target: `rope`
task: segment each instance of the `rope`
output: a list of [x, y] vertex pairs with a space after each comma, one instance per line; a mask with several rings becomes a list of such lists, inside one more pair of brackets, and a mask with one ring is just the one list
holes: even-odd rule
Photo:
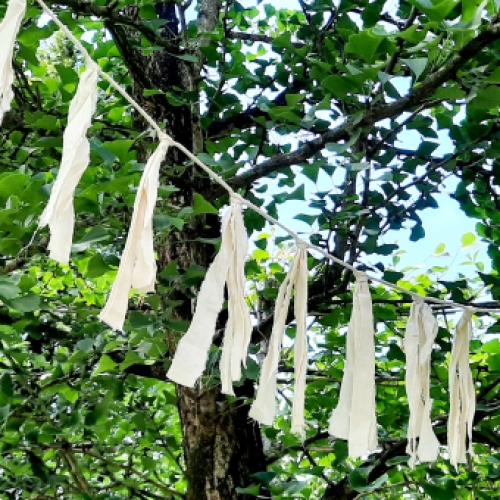
[[[314, 250], [330, 260], [355, 273], [359, 271], [354, 266], [336, 257], [322, 248], [302, 239], [291, 229], [270, 215], [259, 207], [235, 192], [228, 183], [184, 146], [165, 133], [151, 116], [110, 76], [99, 67], [82, 44], [60, 20], [54, 12], [41, 0], [35, 0], [75, 46], [79, 49], [87, 64], [95, 66], [99, 74], [128, 101], [151, 126], [157, 132], [159, 140], [168, 141], [169, 145], [175, 147], [181, 151], [227, 191], [233, 200], [238, 201], [259, 214], [274, 225], [279, 227], [294, 239], [297, 246]], [[463, 309], [470, 309], [474, 312], [500, 312], [500, 308], [479, 308], [448, 300], [424, 296], [406, 289], [376, 276], [366, 273], [369, 279], [407, 295], [415, 299], [445, 306]]]

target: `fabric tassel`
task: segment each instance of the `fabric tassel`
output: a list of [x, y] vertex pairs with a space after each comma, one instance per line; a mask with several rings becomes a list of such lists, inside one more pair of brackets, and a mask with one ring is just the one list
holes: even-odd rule
[[429, 392], [430, 388], [430, 370], [431, 352], [438, 330], [437, 322], [430, 307], [424, 303], [422, 298], [415, 298], [410, 311], [410, 315], [405, 332], [404, 345], [406, 357], [406, 389], [410, 414], [407, 434], [408, 444], [406, 450], [410, 455], [409, 464], [411, 468], [415, 467], [417, 456], [421, 462], [432, 462], [437, 459], [439, 452], [439, 442], [435, 435], [432, 425], [430, 414], [432, 403]]
[[241, 203], [237, 202], [233, 208], [233, 215], [228, 222], [230, 226], [231, 246], [229, 255], [230, 259], [227, 275], [228, 305], [228, 318], [225, 330], [220, 365], [220, 374], [222, 386], [222, 393], [234, 395], [232, 381], [240, 381], [242, 374], [241, 365], [246, 366], [247, 351], [251, 336], [252, 328], [249, 308], [245, 299], [245, 263], [248, 251], [248, 239], [242, 215]]
[[86, 135], [96, 108], [97, 98], [97, 88], [98, 68], [92, 62], [81, 76], [76, 94], [72, 100], [69, 109], [68, 123], [63, 136], [63, 150], [60, 168], [47, 205], [40, 218], [39, 227], [50, 226], [50, 239], [48, 247], [51, 258], [61, 263], [68, 263], [71, 251], [75, 215], [73, 205], [74, 192], [80, 180], [90, 161], [90, 145]]
[[0, 45], [1, 49], [0, 54], [0, 126], [2, 123], [4, 114], [11, 109], [11, 103], [14, 97], [12, 87], [14, 79], [14, 71], [12, 66], [12, 62], [15, 40], [26, 11], [26, 0], [9, 0], [5, 16], [3, 20], [0, 24]]
[[[472, 336], [472, 316], [474, 312], [472, 308], [466, 308], [456, 328], [455, 338], [452, 349], [449, 370], [450, 411], [448, 421], [448, 441], [450, 460], [451, 464], [458, 470], [458, 463], [466, 463], [466, 451], [473, 456], [472, 441], [472, 432], [476, 403], [476, 398], [474, 384], [469, 362], [469, 343]], [[468, 436], [469, 447], [467, 451], [466, 441]]]
[[232, 382], [241, 379], [241, 365], [246, 365], [247, 352], [251, 334], [250, 312], [244, 298], [245, 289], [244, 266], [247, 250], [248, 240], [243, 221], [241, 201], [240, 197], [233, 197], [231, 208], [224, 218], [222, 224], [222, 239], [220, 249], [215, 259], [208, 269], [199, 293], [195, 313], [189, 329], [179, 342], [172, 364], [167, 375], [173, 381], [184, 386], [193, 387], [204, 371], [211, 343], [215, 333], [217, 319], [224, 302], [224, 286], [227, 281], [229, 298], [228, 305], [228, 317], [220, 365], [221, 380], [224, 393], [233, 394]]
[[349, 457], [360, 457], [369, 451], [373, 451], [378, 448], [375, 408], [375, 357], [372, 303], [366, 275], [360, 272], [355, 272], [357, 282], [353, 300], [353, 308], [346, 340], [346, 354], [344, 371], [338, 404], [332, 413], [329, 423], [329, 434], [335, 437], [348, 440], [348, 449]]
[[160, 139], [159, 145], [146, 164], [136, 195], [131, 223], [125, 246], [116, 278], [113, 284], [109, 298], [98, 318], [114, 329], [122, 330], [128, 308], [128, 302], [130, 289], [134, 288], [143, 293], [155, 291], [156, 271], [156, 263], [154, 249], [152, 222], [159, 184], [160, 166], [165, 157], [171, 140], [165, 136]]
[[268, 352], [262, 365], [258, 391], [249, 413], [251, 418], [266, 425], [272, 425], [276, 414], [276, 393], [277, 383], [276, 379], [280, 354], [293, 289], [295, 285], [295, 305], [294, 309], [297, 326], [294, 357], [295, 387], [292, 414], [291, 432], [303, 434], [304, 424], [304, 406], [307, 365], [307, 349], [306, 328], [307, 306], [307, 248], [298, 244], [298, 250], [291, 267], [280, 287], [276, 302], [272, 332], [270, 337]]
[[294, 367], [295, 385], [292, 412], [291, 432], [305, 438], [305, 420], [304, 416], [307, 367], [308, 363], [307, 358], [308, 349], [306, 332], [307, 328], [306, 321], [307, 317], [308, 285], [307, 247], [299, 242], [297, 257], [298, 263], [298, 267], [295, 285], [295, 289], [294, 312], [297, 326], [294, 347]]

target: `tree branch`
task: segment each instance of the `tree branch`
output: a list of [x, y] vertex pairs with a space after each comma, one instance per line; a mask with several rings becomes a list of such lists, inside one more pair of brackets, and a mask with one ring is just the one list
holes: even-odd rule
[[[356, 116], [350, 116], [341, 124], [313, 140], [307, 142], [290, 153], [277, 155], [259, 164], [255, 168], [236, 176], [228, 182], [233, 189], [240, 189], [248, 186], [261, 178], [291, 165], [303, 163], [324, 148], [327, 143], [336, 143], [343, 140], [347, 140], [359, 129], [369, 129], [380, 120], [397, 116], [418, 106], [425, 108], [434, 105], [434, 101], [426, 102], [438, 89], [442, 84], [455, 77], [456, 72], [466, 63], [473, 58], [484, 48], [500, 38], [500, 23], [496, 22], [491, 24], [479, 35], [464, 46], [460, 51], [455, 54], [441, 67], [427, 77], [422, 83], [411, 90], [408, 95], [388, 104], [382, 104], [366, 111], [362, 117]], [[223, 188], [214, 185], [205, 195], [211, 199], [215, 199], [221, 196], [224, 192]]]
[[[254, 43], [267, 43], [272, 44], [275, 39], [271, 36], [253, 33], [238, 32], [232, 31], [227, 34], [228, 38], [234, 39], [253, 42]], [[301, 42], [291, 42], [291, 45], [297, 48], [303, 48], [308, 44]]]
[[117, 4], [113, 2], [106, 6], [100, 6], [92, 2], [80, 0], [46, 0], [46, 3], [50, 6], [56, 5], [70, 8], [76, 15], [96, 16], [108, 21], [115, 25], [124, 25], [133, 28], [147, 39], [151, 44], [165, 48], [171, 54], [180, 55], [185, 52], [179, 48], [178, 44], [171, 40], [167, 40], [156, 33], [156, 31], [141, 21], [139, 17], [134, 17], [128, 16], [122, 11], [114, 10]]

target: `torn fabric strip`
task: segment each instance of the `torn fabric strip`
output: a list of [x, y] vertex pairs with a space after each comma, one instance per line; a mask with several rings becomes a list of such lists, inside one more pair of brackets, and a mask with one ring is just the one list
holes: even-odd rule
[[63, 150], [60, 168], [52, 189], [49, 201], [40, 218], [39, 227], [49, 225], [50, 233], [49, 249], [51, 258], [61, 263], [68, 263], [70, 256], [73, 237], [75, 216], [73, 204], [74, 192], [90, 161], [90, 145], [86, 135], [96, 108], [98, 69], [95, 64], [90, 64], [80, 78], [79, 84], [75, 95], [71, 102], [69, 109], [68, 123], [63, 136]]
[[252, 330], [249, 307], [245, 299], [245, 265], [248, 249], [248, 238], [243, 219], [241, 203], [237, 202], [233, 207], [233, 215], [228, 222], [229, 228], [225, 230], [231, 235], [229, 257], [227, 276], [228, 306], [228, 318], [225, 330], [220, 365], [220, 372], [223, 394], [234, 395], [232, 382], [241, 380], [242, 373], [241, 367], [246, 365], [247, 352]]
[[297, 326], [294, 357], [295, 387], [292, 412], [292, 432], [303, 434], [304, 424], [304, 409], [305, 387], [307, 368], [307, 351], [306, 328], [307, 306], [307, 249], [300, 245], [291, 267], [280, 287], [276, 301], [272, 331], [269, 342], [268, 352], [262, 364], [258, 391], [249, 413], [251, 418], [266, 425], [272, 425], [276, 414], [276, 401], [277, 375], [279, 360], [293, 288], [295, 287], [295, 314]]
[[308, 283], [307, 249], [299, 244], [299, 248], [297, 253], [298, 267], [295, 284], [294, 312], [297, 325], [294, 346], [294, 374], [295, 382], [292, 412], [291, 432], [305, 438], [305, 420], [304, 416], [305, 406], [305, 395], [307, 368], [308, 362], [307, 357], [308, 349], [306, 332], [307, 328], [306, 321], [307, 317]]
[[[472, 455], [472, 430], [476, 405], [476, 398], [474, 384], [469, 362], [469, 343], [472, 336], [472, 322], [473, 308], [466, 308], [457, 326], [450, 359], [449, 372], [450, 409], [448, 421], [448, 444], [451, 465], [458, 469], [458, 463], [467, 463], [466, 450]], [[466, 442], [468, 438], [468, 451]]]
[[244, 267], [247, 245], [247, 235], [243, 222], [241, 202], [239, 198], [233, 198], [231, 208], [222, 221], [222, 240], [218, 254], [208, 269], [198, 295], [195, 313], [188, 330], [178, 343], [175, 355], [167, 375], [173, 381], [184, 386], [193, 387], [204, 371], [211, 343], [215, 334], [217, 318], [224, 304], [224, 286], [227, 281], [229, 297], [228, 315], [220, 367], [223, 392], [232, 394], [232, 382], [241, 378], [241, 364], [245, 365], [251, 332], [250, 312], [244, 298], [245, 287], [244, 282]]
[[349, 457], [359, 457], [377, 449], [377, 425], [375, 411], [375, 357], [372, 303], [366, 275], [360, 272], [355, 272], [357, 282], [353, 300], [353, 308], [347, 335], [345, 364], [338, 404], [333, 411], [329, 421], [329, 434], [338, 438], [347, 439]]
[[11, 105], [14, 95], [12, 88], [14, 77], [14, 72], [12, 63], [15, 40], [26, 11], [26, 0], [9, 0], [5, 16], [0, 25], [0, 126], [3, 120], [4, 114], [11, 109]]
[[152, 222], [159, 184], [160, 166], [166, 155], [170, 142], [167, 137], [163, 137], [155, 151], [149, 159], [145, 167], [138, 189], [134, 204], [132, 219], [117, 275], [106, 304], [98, 318], [114, 329], [122, 330], [128, 308], [129, 293], [132, 287], [143, 293], [155, 291], [156, 271], [156, 258], [155, 260]]
[[412, 304], [404, 338], [404, 346], [406, 358], [406, 372], [405, 381], [410, 413], [407, 434], [408, 444], [406, 450], [410, 455], [409, 465], [414, 469], [417, 457], [422, 462], [432, 462], [437, 459], [439, 452], [439, 442], [433, 430], [430, 413], [432, 405], [430, 397], [430, 370], [431, 352], [438, 330], [438, 325], [430, 306], [424, 303], [422, 298], [415, 298]]

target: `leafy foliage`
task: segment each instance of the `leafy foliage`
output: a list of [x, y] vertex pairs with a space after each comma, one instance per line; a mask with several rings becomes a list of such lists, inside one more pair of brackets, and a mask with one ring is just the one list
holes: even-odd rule
[[[179, 7], [182, 36], [170, 37], [156, 1], [54, 1], [60, 18], [83, 42], [96, 62], [159, 116], [159, 102], [179, 114], [198, 109], [204, 145], [195, 153], [249, 199], [276, 217], [293, 216], [309, 240], [342, 258], [417, 293], [469, 303], [500, 299], [499, 120], [499, 37], [498, 2], [473, 0], [348, 1], [304, 0], [295, 5], [275, 2], [196, 2], [197, 13]], [[154, 222], [160, 265], [156, 294], [132, 296], [124, 333], [110, 331], [96, 319], [116, 274], [134, 197], [152, 140], [125, 100], [102, 79], [99, 84], [99, 102], [91, 132], [92, 161], [76, 191], [75, 206], [77, 218], [71, 266], [57, 265], [46, 257], [47, 233], [34, 233], [58, 169], [68, 108], [84, 63], [35, 5], [29, 6], [15, 56], [15, 102], [0, 131], [0, 498], [48, 498], [101, 499], [190, 497], [188, 429], [180, 423], [178, 390], [164, 377], [177, 339], [188, 328], [189, 316], [178, 312], [194, 298], [218, 241], [217, 235], [187, 231], [200, 219], [204, 228], [227, 201], [226, 194], [181, 158], [164, 167]], [[361, 460], [348, 460], [346, 443], [327, 439], [327, 420], [338, 396], [345, 355], [345, 333], [351, 309], [350, 274], [314, 254], [310, 258], [310, 359], [306, 402], [307, 436], [304, 444], [289, 432], [294, 323], [288, 326], [279, 377], [279, 413], [274, 426], [262, 428], [266, 467], [233, 488], [241, 498], [389, 498], [493, 498], [500, 487], [499, 385], [500, 363], [499, 325], [486, 315], [476, 318], [476, 334], [471, 344], [471, 362], [478, 401], [474, 432], [475, 454], [468, 467], [452, 470], [446, 457], [447, 370], [456, 311], [439, 310], [440, 330], [433, 354], [431, 392], [435, 430], [444, 447], [439, 462], [407, 469], [405, 432], [408, 419], [402, 343], [410, 296], [372, 286], [377, 333], [377, 412], [382, 450]], [[261, 340], [271, 332], [273, 302], [290, 260], [289, 241], [280, 233], [270, 232], [261, 216], [247, 209], [244, 220], [256, 246], [247, 264], [249, 299], [254, 312], [256, 337], [242, 382], [258, 380]], [[454, 280], [444, 242], [434, 252], [444, 264], [418, 269], [401, 266], [404, 249], [427, 238], [421, 212], [435, 209], [449, 190], [466, 216], [477, 219], [477, 236], [467, 232], [461, 239], [467, 258]], [[166, 53], [165, 65], [178, 64], [197, 75], [195, 87], [164, 84], [133, 64], [124, 47], [139, 58]], [[192, 244], [205, 258], [188, 262], [160, 259], [164, 248]], [[216, 338], [201, 387], [217, 391], [219, 346]], [[218, 400], [220, 408], [248, 407], [248, 397]], [[473, 248], [479, 241], [488, 246], [488, 263]], [[186, 177], [196, 192], [181, 204]], [[203, 15], [215, 11], [213, 27], [205, 29]], [[435, 154], [443, 140], [450, 143], [447, 154]], [[179, 137], [192, 132], [178, 129]]]

